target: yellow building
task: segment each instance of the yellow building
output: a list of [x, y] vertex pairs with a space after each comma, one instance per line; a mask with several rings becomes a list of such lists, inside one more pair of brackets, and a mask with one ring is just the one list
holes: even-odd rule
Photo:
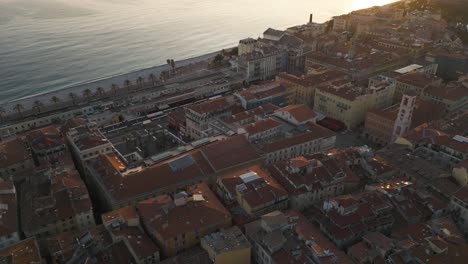
[[242, 232], [236, 225], [227, 229], [221, 229], [220, 232], [210, 234], [201, 239], [201, 247], [206, 250], [211, 260], [215, 264], [235, 264], [240, 263], [249, 264], [251, 259], [251, 245], [250, 243]]
[[461, 186], [465, 186], [468, 182], [468, 160], [465, 160], [461, 162], [456, 166], [454, 167], [452, 171], [452, 175]]
[[288, 96], [288, 104], [303, 104], [313, 108], [314, 103], [315, 91], [316, 87], [322, 84], [330, 82], [339, 78], [342, 78], [344, 74], [336, 71], [329, 70], [321, 66], [318, 66], [309, 71], [308, 75], [298, 76], [291, 74], [285, 73], [281, 73], [277, 75], [276, 80], [281, 82], [287, 84]]
[[350, 80], [344, 78], [333, 82], [327, 85], [322, 85], [316, 89], [316, 93], [314, 105], [314, 110], [332, 118], [342, 121], [349, 128], [354, 129], [363, 123], [365, 119], [366, 113], [369, 109], [374, 108], [378, 109], [387, 107], [391, 105], [395, 86], [388, 80], [382, 77], [377, 77], [371, 80], [369, 87], [357, 87], [352, 84]]

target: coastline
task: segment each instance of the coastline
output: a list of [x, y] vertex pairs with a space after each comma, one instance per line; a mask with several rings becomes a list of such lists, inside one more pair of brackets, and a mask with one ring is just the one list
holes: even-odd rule
[[[1, 106], [6, 110], [6, 114], [14, 113], [13, 107], [14, 108], [16, 104], [22, 104], [27, 109], [33, 106], [34, 101], [40, 101], [48, 105], [51, 99], [54, 95], [63, 101], [69, 100], [69, 93], [74, 92], [76, 95], [81, 96], [84, 90], [89, 89], [94, 92], [95, 92], [98, 87], [101, 87], [108, 90], [112, 84], [116, 84], [121, 88], [124, 84], [124, 80], [130, 80], [133, 84], [140, 76], [146, 79], [151, 73], [157, 76], [164, 71], [170, 70], [170, 66], [166, 64], [152, 66], [154, 67], [140, 69], [130, 72], [107, 76], [100, 78], [89, 80], [79, 83], [49, 91], [25, 96], [20, 98], [7, 101], [0, 101]], [[176, 60], [176, 67], [184, 66], [189, 64], [209, 60], [207, 59], [214, 58], [221, 50], [179, 60]], [[401, 0], [396, 0], [392, 2], [381, 6], [391, 5]], [[229, 51], [232, 47], [224, 49]]]
[[[130, 80], [133, 84], [137, 79], [139, 77], [147, 78], [151, 74], [157, 76], [164, 71], [170, 70], [170, 66], [166, 64], [162, 64], [151, 67], [138, 70], [132, 72], [114, 75], [86, 81], [84, 82], [55, 90], [37, 94], [35, 94], [10, 101], [5, 102], [1, 102], [3, 107], [8, 114], [13, 112], [12, 108], [17, 104], [21, 104], [26, 108], [30, 108], [34, 102], [38, 100], [45, 103], [50, 102], [51, 98], [55, 96], [65, 100], [69, 100], [68, 94], [72, 92], [80, 96], [87, 88], [94, 92], [99, 87], [109, 90], [112, 84], [116, 84], [121, 88], [124, 84], [125, 80]], [[186, 66], [192, 63], [196, 63], [208, 60], [213, 58], [221, 51], [217, 51], [205, 54], [180, 60], [176, 60], [176, 67]], [[224, 49], [227, 50], [232, 49], [232, 47]]]

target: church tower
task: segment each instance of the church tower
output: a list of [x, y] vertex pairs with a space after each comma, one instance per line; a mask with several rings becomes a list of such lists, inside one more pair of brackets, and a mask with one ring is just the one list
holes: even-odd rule
[[415, 106], [417, 96], [414, 94], [407, 93], [403, 95], [398, 114], [394, 125], [392, 137], [392, 143], [400, 136], [404, 134], [410, 129], [411, 125], [412, 117]]

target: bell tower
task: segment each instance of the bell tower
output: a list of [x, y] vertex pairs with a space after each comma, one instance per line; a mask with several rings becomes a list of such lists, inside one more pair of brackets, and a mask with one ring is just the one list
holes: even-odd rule
[[394, 125], [392, 137], [392, 143], [400, 136], [404, 134], [410, 129], [411, 125], [412, 117], [415, 106], [417, 96], [409, 93], [405, 93], [407, 94], [403, 94], [399, 109], [398, 115]]

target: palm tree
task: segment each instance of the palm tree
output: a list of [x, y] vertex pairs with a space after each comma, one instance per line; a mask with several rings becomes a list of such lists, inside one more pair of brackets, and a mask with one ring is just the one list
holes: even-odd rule
[[89, 102], [89, 100], [92, 95], [92, 91], [89, 89], [87, 89], [83, 91], [83, 95]]
[[50, 99], [51, 101], [52, 102], [55, 104], [57, 104], [60, 100], [57, 96], [54, 96]]
[[118, 86], [116, 84], [112, 84], [111, 86], [111, 90], [115, 96], [117, 94]]
[[175, 70], [175, 63], [174, 58], [173, 60], [172, 58], [170, 63], [173, 70], [174, 72]]
[[76, 103], [76, 101], [77, 95], [75, 93], [71, 92], [67, 95], [71, 98], [73, 105], [77, 104]]
[[19, 103], [15, 105], [13, 109], [22, 117], [23, 117], [23, 113], [22, 111], [24, 110], [24, 106], [21, 104]]
[[2, 120], [4, 115], [6, 112], [6, 110], [2, 107], [0, 105], [0, 120]]
[[175, 63], [174, 59], [167, 59], [167, 64], [171, 67], [173, 72], [174, 72], [175, 68]]
[[131, 86], [131, 81], [127, 79], [127, 80], [124, 81], [124, 84], [129, 92], [130, 92]]
[[150, 81], [151, 79], [152, 85], [153, 86], [155, 86], [155, 82], [156, 76], [152, 73], [151, 73], [148, 78], [149, 78]]
[[98, 95], [103, 95], [105, 91], [104, 90], [102, 87], [98, 87], [96, 90]]
[[43, 103], [41, 101], [37, 100], [33, 102], [33, 106], [32, 109], [35, 110], [40, 113], [41, 111], [42, 106], [43, 108]]
[[142, 89], [142, 85], [144, 80], [140, 75], [137, 79], [137, 83], [139, 87], [139, 89]]

